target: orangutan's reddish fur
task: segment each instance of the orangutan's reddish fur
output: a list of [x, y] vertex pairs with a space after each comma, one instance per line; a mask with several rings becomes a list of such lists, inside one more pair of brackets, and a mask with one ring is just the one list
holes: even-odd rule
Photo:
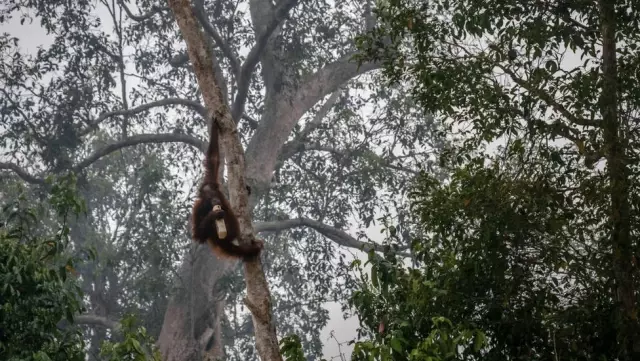
[[[214, 118], [211, 132], [209, 145], [204, 163], [205, 175], [203, 182], [198, 191], [198, 197], [194, 204], [192, 212], [192, 234], [194, 241], [202, 244], [208, 243], [216, 255], [227, 258], [233, 258], [250, 259], [258, 256], [263, 248], [263, 242], [258, 240], [250, 245], [239, 245], [232, 243], [240, 233], [239, 222], [234, 214], [228, 201], [221, 190], [221, 186], [218, 179], [220, 161], [219, 150], [219, 136], [218, 125]], [[219, 239], [215, 225], [215, 219], [224, 218], [227, 234], [224, 239]], [[221, 205], [222, 211], [217, 212], [213, 211], [214, 205]]]

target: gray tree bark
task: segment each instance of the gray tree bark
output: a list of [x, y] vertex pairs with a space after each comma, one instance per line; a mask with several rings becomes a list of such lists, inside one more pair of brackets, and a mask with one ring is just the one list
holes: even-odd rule
[[170, 302], [166, 311], [163, 326], [158, 341], [158, 345], [164, 360], [200, 360], [204, 357], [207, 344], [211, 342], [213, 337], [213, 346], [208, 354], [223, 357], [222, 340], [214, 339], [221, 334], [220, 324], [217, 320], [216, 314], [220, 309], [222, 302], [217, 294], [216, 284], [230, 268], [233, 264], [222, 262], [214, 256], [206, 246], [194, 246], [188, 254], [181, 267], [176, 284], [176, 290], [175, 295]]

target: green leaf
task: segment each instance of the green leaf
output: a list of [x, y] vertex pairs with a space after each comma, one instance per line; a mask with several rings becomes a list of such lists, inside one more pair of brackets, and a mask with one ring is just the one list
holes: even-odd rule
[[473, 347], [475, 352], [479, 352], [482, 347], [484, 346], [485, 342], [485, 334], [479, 331], [474, 334], [473, 345]]
[[390, 345], [393, 350], [399, 353], [402, 353], [403, 351], [402, 345], [401, 341], [397, 338], [391, 338], [390, 341]]
[[131, 342], [134, 348], [139, 354], [144, 355], [144, 353], [141, 346], [139, 341], [135, 339], [131, 339]]

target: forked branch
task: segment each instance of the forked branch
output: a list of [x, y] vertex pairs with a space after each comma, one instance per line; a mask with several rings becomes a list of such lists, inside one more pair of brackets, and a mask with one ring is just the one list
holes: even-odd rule
[[144, 14], [138, 15], [133, 14], [133, 13], [127, 6], [124, 2], [125, 1], [121, 0], [117, 3], [123, 8], [125, 12], [132, 20], [140, 22], [148, 19], [154, 16], [154, 15], [163, 11], [167, 11], [170, 9], [167, 7], [161, 7], [153, 6], [151, 10], [148, 12]]
[[235, 100], [232, 107], [232, 115], [234, 119], [239, 119], [243, 112], [250, 84], [251, 76], [267, 44], [270, 37], [287, 15], [292, 8], [297, 4], [298, 0], [285, 0], [276, 8], [270, 21], [262, 31], [262, 33], [258, 36], [255, 44], [250, 51], [238, 75], [238, 89]]
[[[83, 160], [79, 162], [70, 169], [73, 171], [78, 172], [89, 166], [102, 158], [118, 150], [128, 147], [135, 146], [141, 144], [147, 144], [151, 143], [155, 144], [164, 143], [182, 143], [190, 145], [202, 151], [206, 149], [207, 144], [203, 141], [187, 134], [171, 133], [163, 133], [159, 134], [142, 134], [136, 135], [110, 143], [96, 150]], [[46, 184], [45, 179], [36, 177], [28, 173], [26, 170], [15, 164], [6, 162], [0, 162], [0, 170], [9, 170], [28, 183], [42, 185]]]
[[224, 54], [228, 59], [233, 70], [236, 75], [240, 72], [240, 62], [235, 55], [232, 50], [229, 46], [222, 38], [222, 37], [210, 21], [208, 20], [204, 6], [204, 0], [194, 0], [194, 4], [195, 14], [198, 19], [203, 27], [206, 33], [210, 35], [214, 40], [217, 46], [219, 46]]
[[87, 167], [107, 155], [122, 148], [129, 147], [141, 144], [145, 144], [152, 143], [156, 144], [163, 143], [183, 143], [191, 145], [202, 151], [205, 149], [205, 142], [192, 136], [185, 134], [171, 133], [159, 134], [144, 134], [136, 135], [114, 142], [96, 150], [86, 158], [73, 167], [73, 171], [79, 171]]

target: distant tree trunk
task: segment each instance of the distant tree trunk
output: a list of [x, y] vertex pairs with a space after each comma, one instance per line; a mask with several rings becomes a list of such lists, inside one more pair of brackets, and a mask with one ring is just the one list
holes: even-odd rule
[[224, 346], [222, 327], [222, 321], [224, 317], [224, 311], [225, 303], [223, 299], [215, 299], [211, 320], [211, 326], [212, 338], [206, 346], [204, 361], [217, 361], [225, 359]]
[[607, 168], [610, 184], [611, 209], [613, 265], [616, 284], [615, 297], [618, 301], [621, 313], [621, 329], [619, 333], [619, 341], [623, 343], [626, 354], [624, 360], [640, 360], [640, 330], [638, 323], [636, 292], [634, 279], [635, 267], [633, 260], [634, 256], [634, 248], [631, 237], [629, 194], [629, 174], [627, 166], [626, 143], [618, 114], [616, 40], [615, 41], [616, 26], [615, 1], [599, 0], [601, 14], [601, 25], [603, 48], [602, 60], [603, 80], [602, 93], [600, 101], [601, 112], [603, 117], [602, 121], [605, 152], [607, 160]]

